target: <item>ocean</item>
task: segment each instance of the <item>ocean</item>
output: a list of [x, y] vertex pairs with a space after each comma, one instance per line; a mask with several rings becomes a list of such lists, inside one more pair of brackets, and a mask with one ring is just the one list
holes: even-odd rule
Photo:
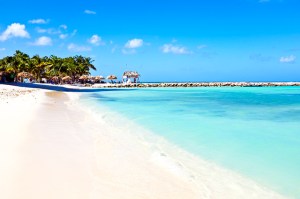
[[110, 89], [82, 95], [85, 101], [92, 101], [107, 107], [121, 115], [126, 117], [156, 134], [163, 137], [179, 147], [202, 158], [234, 171], [255, 181], [260, 184], [291, 198], [300, 198], [300, 87], [249, 87], [243, 88], [233, 87], [208, 87], [206, 88], [158, 88], [136, 89]]

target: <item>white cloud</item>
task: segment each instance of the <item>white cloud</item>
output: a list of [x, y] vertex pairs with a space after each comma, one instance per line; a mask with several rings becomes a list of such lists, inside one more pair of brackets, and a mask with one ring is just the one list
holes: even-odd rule
[[50, 37], [42, 36], [43, 37], [39, 37], [33, 44], [33, 45], [38, 46], [48, 46], [52, 45], [52, 39]]
[[64, 29], [65, 31], [67, 29], [67, 25], [63, 24], [59, 26], [61, 27], [60, 28]]
[[7, 49], [5, 48], [0, 48], [0, 51], [5, 51]]
[[61, 39], [66, 39], [68, 36], [68, 34], [60, 34], [59, 37]]
[[130, 49], [138, 48], [142, 46], [143, 46], [143, 40], [141, 39], [131, 39], [133, 40], [129, 40], [125, 45], [125, 48], [132, 48]]
[[289, 55], [291, 56], [282, 57], [280, 58], [280, 62], [283, 63], [291, 63], [295, 62], [296, 58], [294, 55]]
[[165, 44], [162, 48], [162, 52], [165, 53], [181, 54], [190, 54], [193, 52], [188, 51], [188, 49], [184, 47], [180, 46], [176, 46], [172, 44]]
[[62, 32], [60, 30], [52, 28], [45, 29], [41, 28], [37, 27], [39, 28], [36, 28], [36, 30], [38, 33], [42, 33], [53, 34], [51, 35], [56, 34], [61, 34]]
[[46, 24], [49, 22], [43, 19], [32, 19], [34, 20], [29, 20], [29, 23], [34, 24]]
[[248, 57], [252, 60], [255, 61], [263, 62], [267, 62], [272, 60], [272, 57], [271, 56], [267, 56], [260, 53], [254, 53], [256, 54], [252, 54]]
[[0, 34], [0, 41], [6, 41], [8, 39], [13, 37], [28, 38], [30, 37], [29, 33], [26, 30], [26, 29], [25, 25], [18, 23], [14, 23], [10, 25], [9, 25], [5, 31]]
[[101, 37], [97, 35], [93, 35], [88, 41], [90, 43], [97, 46], [102, 45], [104, 45], [104, 42], [103, 42]]
[[131, 54], [135, 54], [136, 52], [136, 50], [134, 49], [122, 49], [122, 53], [127, 55]]
[[111, 53], [115, 53], [115, 52], [117, 48], [118, 47], [114, 47], [111, 49]]
[[36, 27], [36, 31], [39, 33], [45, 33], [49, 30], [45, 29], [43, 29], [38, 27], [37, 29]]
[[94, 11], [89, 10], [85, 10], [84, 13], [94, 15], [97, 13]]
[[77, 31], [76, 29], [74, 30], [73, 31], [71, 34], [72, 37], [76, 35]]
[[207, 45], [201, 45], [197, 46], [198, 49], [202, 49], [207, 47]]
[[68, 45], [68, 50], [74, 52], [78, 52], [91, 51], [91, 48], [86, 46], [79, 46], [75, 44], [72, 43]]

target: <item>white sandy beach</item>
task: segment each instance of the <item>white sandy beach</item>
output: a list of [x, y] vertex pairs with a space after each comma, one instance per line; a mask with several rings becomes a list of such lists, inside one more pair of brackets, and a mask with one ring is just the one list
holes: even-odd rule
[[258, 185], [252, 181], [235, 173], [198, 158], [174, 146], [163, 139], [155, 136], [138, 126], [128, 121], [124, 118], [117, 118], [118, 123], [105, 115], [101, 115], [101, 111], [93, 111], [82, 106], [78, 101], [80, 95], [76, 93], [66, 93], [22, 88], [0, 85], [0, 107], [1, 111], [0, 122], [0, 198], [7, 199], [141, 199], [181, 199], [224, 198], [228, 199], [253, 198], [285, 198], [272, 191]]

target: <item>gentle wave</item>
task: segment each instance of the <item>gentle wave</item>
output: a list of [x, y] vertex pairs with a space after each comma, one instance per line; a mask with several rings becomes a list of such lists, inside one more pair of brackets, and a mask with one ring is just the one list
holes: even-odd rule
[[300, 197], [300, 168], [300, 132], [300, 89], [296, 87], [268, 87], [266, 88], [169, 88], [129, 90], [125, 92], [113, 91], [89, 94], [87, 99], [96, 101], [111, 108], [126, 117], [172, 142], [177, 145], [201, 157], [238, 172], [254, 180], [259, 183], [288, 196], [298, 198]]

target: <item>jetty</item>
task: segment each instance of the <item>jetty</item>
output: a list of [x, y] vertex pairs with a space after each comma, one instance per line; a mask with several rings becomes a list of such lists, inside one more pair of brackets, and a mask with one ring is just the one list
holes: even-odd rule
[[86, 84], [85, 87], [101, 88], [105, 87], [114, 88], [145, 88], [166, 87], [268, 87], [289, 86], [300, 86], [300, 82], [197, 82], [191, 83], [193, 82], [188, 82], [184, 83], [132, 83], [128, 84], [124, 83], [120, 84], [96, 84], [92, 85]]

